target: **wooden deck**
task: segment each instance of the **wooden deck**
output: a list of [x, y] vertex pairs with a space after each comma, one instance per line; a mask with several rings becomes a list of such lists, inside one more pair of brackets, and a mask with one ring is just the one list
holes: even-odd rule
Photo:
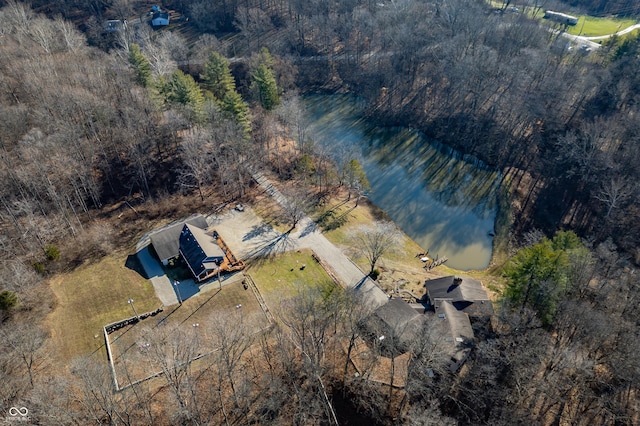
[[223, 262], [220, 267], [221, 272], [233, 272], [241, 270], [245, 268], [245, 264], [242, 260], [238, 260], [231, 250], [224, 241], [217, 231], [213, 229], [212, 233], [214, 238], [225, 254], [225, 258]]

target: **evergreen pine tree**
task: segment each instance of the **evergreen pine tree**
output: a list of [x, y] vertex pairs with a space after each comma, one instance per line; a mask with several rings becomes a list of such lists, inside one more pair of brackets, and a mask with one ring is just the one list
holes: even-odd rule
[[166, 96], [169, 101], [178, 103], [186, 106], [192, 111], [197, 121], [204, 113], [204, 107], [205, 101], [204, 96], [198, 85], [195, 81], [192, 76], [188, 75], [179, 70], [175, 70], [172, 75], [171, 79], [168, 83], [166, 90]]
[[151, 67], [149, 62], [145, 56], [141, 51], [139, 45], [135, 44], [131, 44], [130, 48], [129, 57], [130, 62], [133, 66], [136, 73], [136, 81], [144, 87], [148, 87], [151, 83], [152, 80]]
[[267, 110], [271, 110], [279, 104], [279, 91], [273, 69], [274, 60], [267, 48], [263, 48], [260, 57], [261, 57], [259, 65], [252, 73], [252, 89], [256, 95], [261, 106]]

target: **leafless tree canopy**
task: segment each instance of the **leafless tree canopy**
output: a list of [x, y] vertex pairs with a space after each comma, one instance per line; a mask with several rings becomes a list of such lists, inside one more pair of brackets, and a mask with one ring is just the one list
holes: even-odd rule
[[355, 230], [351, 237], [357, 250], [360, 255], [366, 258], [370, 266], [370, 273], [373, 272], [377, 263], [382, 256], [392, 251], [398, 246], [400, 239], [400, 234], [395, 224], [388, 222], [375, 222], [370, 225], [364, 225]]

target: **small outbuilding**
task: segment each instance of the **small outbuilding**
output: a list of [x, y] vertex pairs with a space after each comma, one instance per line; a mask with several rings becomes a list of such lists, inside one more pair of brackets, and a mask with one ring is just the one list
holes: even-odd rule
[[151, 24], [154, 28], [159, 27], [168, 26], [170, 23], [170, 16], [169, 12], [161, 11], [157, 5], [154, 5], [151, 10]]
[[125, 30], [127, 25], [127, 21], [125, 20], [109, 20], [105, 22], [104, 27], [105, 32], [111, 33], [118, 32]]
[[549, 10], [546, 10], [543, 18], [566, 25], [573, 26], [577, 25], [579, 19], [577, 17], [562, 13]]

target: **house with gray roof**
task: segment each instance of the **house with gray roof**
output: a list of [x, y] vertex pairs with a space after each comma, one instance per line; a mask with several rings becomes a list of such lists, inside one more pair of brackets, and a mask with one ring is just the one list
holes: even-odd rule
[[224, 261], [225, 253], [217, 243], [213, 235], [209, 234], [203, 229], [185, 222], [180, 234], [179, 241], [179, 252], [196, 280], [200, 282], [205, 280], [219, 271], [221, 265]]
[[450, 357], [450, 362], [449, 366], [452, 372], [458, 371], [468, 357], [474, 342], [474, 332], [485, 330], [490, 326], [490, 320], [493, 314], [493, 307], [488, 295], [481, 282], [470, 278], [451, 276], [439, 278], [425, 281], [426, 293], [430, 304], [440, 322], [441, 332], [444, 337], [445, 347]]
[[384, 353], [389, 354], [392, 350], [396, 355], [404, 353], [409, 349], [412, 341], [417, 338], [422, 327], [424, 316], [411, 307], [407, 302], [400, 298], [393, 298], [377, 309], [369, 316], [364, 325], [364, 335], [368, 336], [370, 341], [376, 341], [376, 343]]
[[425, 288], [430, 303], [434, 308], [437, 311], [442, 303], [446, 301], [452, 304], [456, 309], [464, 312], [473, 317], [491, 316], [493, 313], [493, 307], [486, 291], [483, 287], [481, 282], [470, 278], [451, 276], [448, 276], [425, 281]]
[[156, 5], [153, 5], [150, 13], [151, 15], [151, 25], [155, 28], [166, 26], [170, 25], [170, 16], [169, 12], [163, 11]]
[[447, 350], [450, 357], [449, 368], [454, 373], [459, 370], [469, 356], [474, 340], [474, 333], [469, 318], [467, 314], [455, 308], [451, 302], [447, 301], [443, 301], [437, 311], [437, 317], [440, 322], [441, 332], [444, 337], [444, 348]]
[[201, 214], [196, 214], [186, 219], [175, 222], [156, 231], [150, 235], [151, 244], [161, 262], [166, 266], [170, 260], [178, 257], [180, 253], [179, 251], [180, 245], [180, 236], [185, 223], [189, 224], [201, 229], [206, 229], [208, 225], [205, 218]]

